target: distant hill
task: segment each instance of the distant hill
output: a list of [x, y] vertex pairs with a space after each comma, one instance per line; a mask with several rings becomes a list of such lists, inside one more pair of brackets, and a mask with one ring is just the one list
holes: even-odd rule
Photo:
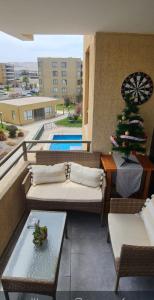
[[17, 71], [27, 70], [25, 71], [36, 71], [37, 73], [38, 69], [38, 65], [37, 62], [13, 62], [14, 66], [15, 73]]

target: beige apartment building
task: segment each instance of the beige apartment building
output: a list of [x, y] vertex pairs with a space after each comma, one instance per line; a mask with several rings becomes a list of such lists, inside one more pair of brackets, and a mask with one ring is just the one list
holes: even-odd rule
[[0, 63], [0, 85], [12, 84], [15, 79], [14, 65], [13, 64], [5, 63]]
[[69, 97], [72, 101], [75, 101], [78, 96], [81, 96], [82, 92], [82, 62], [80, 58], [38, 58], [38, 70], [39, 76], [40, 94], [43, 96], [53, 96], [51, 97], [61, 98], [61, 97], [65, 98]]
[[6, 100], [0, 101], [0, 112], [2, 112], [3, 120], [6, 122], [17, 125], [25, 125], [39, 120], [52, 118], [56, 116], [56, 105], [59, 104], [63, 104], [65, 100], [61, 99], [56, 99], [49, 97], [24, 97], [26, 98], [21, 98]]

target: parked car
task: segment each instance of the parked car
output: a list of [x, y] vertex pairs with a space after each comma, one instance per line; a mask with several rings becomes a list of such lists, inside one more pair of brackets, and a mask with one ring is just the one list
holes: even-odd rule
[[6, 91], [0, 90], [0, 96], [3, 95], [8, 95], [8, 93]]

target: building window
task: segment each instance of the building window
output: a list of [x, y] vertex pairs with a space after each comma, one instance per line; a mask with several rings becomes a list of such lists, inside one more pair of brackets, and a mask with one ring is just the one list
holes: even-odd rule
[[81, 76], [81, 72], [79, 71], [77, 71], [77, 78], [80, 78]]
[[62, 77], [66, 77], [67, 76], [67, 72], [66, 71], [62, 71], [61, 73]]
[[53, 79], [53, 85], [58, 85], [58, 79]]
[[66, 87], [62, 87], [62, 94], [65, 94], [67, 92], [67, 88]]
[[62, 79], [62, 85], [67, 86], [67, 80], [66, 79]]
[[67, 68], [67, 62], [61, 62], [61, 68]]
[[46, 116], [50, 115], [52, 111], [51, 106], [49, 107], [45, 107], [45, 108], [44, 111], [45, 109], [45, 114]]
[[51, 64], [52, 68], [57, 68], [58, 63], [56, 62], [52, 62]]
[[26, 110], [28, 111], [24, 111], [24, 119], [27, 120], [32, 120], [33, 118], [33, 114], [32, 110]]
[[12, 119], [15, 120], [16, 116], [16, 115], [15, 111], [12, 111]]
[[81, 67], [81, 62], [78, 62], [77, 60], [76, 65], [79, 70]]
[[80, 94], [81, 92], [81, 88], [79, 87], [77, 87], [77, 94]]
[[57, 87], [53, 87], [52, 91], [54, 92], [52, 93], [57, 93], [58, 92], [58, 88]]
[[77, 81], [77, 85], [81, 85], [81, 80], [79, 78]]
[[52, 73], [53, 77], [57, 77], [58, 75], [58, 71], [52, 71]]

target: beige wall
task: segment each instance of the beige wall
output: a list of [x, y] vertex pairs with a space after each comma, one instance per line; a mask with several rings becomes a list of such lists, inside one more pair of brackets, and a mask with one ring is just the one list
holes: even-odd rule
[[[92, 140], [92, 136], [93, 116], [93, 112], [94, 92], [94, 81], [95, 75], [94, 77], [95, 71], [95, 38], [92, 34], [91, 36], [87, 36], [84, 40], [84, 50], [83, 71], [83, 97], [84, 101], [83, 106], [83, 140], [85, 139]], [[87, 116], [88, 118], [88, 123], [87, 120]]]
[[[90, 100], [89, 110], [93, 112], [93, 119], [89, 118], [89, 124], [92, 119], [92, 142], [93, 150], [99, 150], [108, 153], [111, 149], [111, 144], [109, 138], [111, 134], [115, 132], [117, 114], [120, 113], [124, 106], [124, 101], [121, 95], [121, 86], [124, 79], [131, 73], [139, 71], [147, 73], [152, 79], [154, 82], [154, 35], [128, 34], [108, 33], [110, 34], [100, 33], [96, 33], [94, 37], [85, 36], [85, 42], [86, 48], [90, 46], [90, 54], [93, 58], [91, 58], [91, 63], [90, 67], [92, 70], [90, 74], [90, 83], [93, 82], [89, 86], [89, 102]], [[144, 104], [140, 106], [140, 112], [145, 121], [144, 125], [148, 138], [147, 150], [149, 147], [154, 126], [154, 93], [151, 98]], [[84, 104], [85, 102], [85, 93], [84, 95]]]
[[[19, 106], [3, 103], [0, 102], [0, 111], [3, 112], [3, 120], [6, 122], [18, 125], [23, 125], [31, 123], [35, 121], [34, 118], [31, 120], [25, 120], [24, 117], [24, 111], [32, 110], [42, 108], [48, 107], [52, 107], [52, 111], [50, 115], [44, 117], [47, 119], [54, 117], [56, 113], [56, 105], [59, 103], [63, 103], [63, 100], [55, 100], [55, 102], [54, 103], [50, 101], [49, 101], [45, 103], [36, 103], [27, 105]], [[14, 120], [13, 121], [12, 115], [12, 111], [14, 111], [16, 116]]]
[[27, 172], [27, 163], [23, 162], [22, 165], [18, 163], [1, 181], [0, 184], [0, 257], [4, 250], [7, 245], [10, 238], [11, 238], [14, 231], [17, 225], [21, 219], [24, 213], [26, 206], [26, 202], [24, 192], [23, 192], [21, 184]]
[[[77, 87], [81, 87], [81, 82], [79, 86], [77, 83], [77, 80], [80, 79], [81, 81], [81, 77], [77, 78], [77, 71], [81, 71], [81, 69], [78, 69], [76, 64], [77, 62], [81, 63], [81, 59], [77, 58], [38, 58], [38, 68], [40, 83], [40, 92], [42, 96], [51, 96], [56, 97], [54, 96], [61, 97], [68, 96], [71, 98], [75, 98], [77, 94]], [[67, 63], [67, 67], [65, 68], [61, 68], [61, 62], [65, 62]], [[57, 77], [53, 77], [52, 75], [52, 71], [58, 71], [58, 75]], [[66, 71], [67, 75], [66, 77], [62, 77], [61, 75], [61, 71]], [[67, 86], [63, 85], [62, 83], [62, 79], [66, 79], [67, 81]], [[52, 62], [57, 62], [57, 67], [55, 68], [52, 67]], [[66, 87], [67, 91], [66, 93], [62, 93], [62, 87]], [[53, 83], [54, 78], [58, 80], [58, 84], [53, 84]], [[54, 86], [58, 88], [58, 92], [53, 92], [53, 91]]]

